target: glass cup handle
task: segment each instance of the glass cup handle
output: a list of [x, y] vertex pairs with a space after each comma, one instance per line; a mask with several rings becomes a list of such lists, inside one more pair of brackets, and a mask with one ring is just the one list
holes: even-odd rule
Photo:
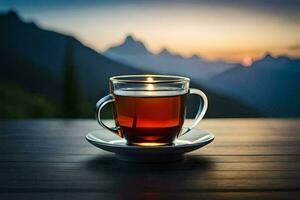
[[203, 118], [207, 110], [208, 106], [208, 100], [206, 96], [202, 91], [198, 89], [190, 88], [189, 90], [189, 94], [195, 94], [201, 97], [202, 101], [203, 101], [203, 105], [202, 110], [200, 104], [198, 110], [197, 114], [196, 115], [192, 124], [184, 131], [179, 134], [179, 136], [181, 136], [187, 133], [192, 129], [197, 126], [197, 125]]
[[96, 104], [96, 117], [97, 121], [102, 127], [107, 129], [116, 134], [119, 136], [120, 136], [119, 131], [118, 132], [119, 128], [119, 127], [115, 126], [117, 127], [109, 127], [106, 125], [105, 125], [101, 119], [101, 112], [104, 107], [109, 103], [111, 103], [115, 101], [115, 100], [112, 94], [108, 95], [100, 99]]

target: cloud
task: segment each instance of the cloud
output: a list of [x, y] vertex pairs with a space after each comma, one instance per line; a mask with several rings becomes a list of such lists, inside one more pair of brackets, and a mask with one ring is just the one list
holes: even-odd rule
[[300, 44], [294, 44], [296, 45], [291, 45], [287, 47], [288, 50], [297, 51], [295, 50], [300, 50]]

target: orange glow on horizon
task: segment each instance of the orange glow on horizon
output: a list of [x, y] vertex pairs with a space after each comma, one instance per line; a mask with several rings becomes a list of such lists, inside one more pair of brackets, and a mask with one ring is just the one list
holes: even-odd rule
[[249, 56], [247, 56], [243, 58], [242, 63], [245, 67], [250, 67], [252, 65], [253, 61], [251, 57]]
[[226, 5], [217, 5], [201, 3], [197, 4], [187, 4], [183, 3], [173, 4], [164, 4], [155, 3], [151, 4], [115, 4], [111, 6], [97, 6], [72, 10], [55, 10], [55, 12], [42, 13], [27, 13], [24, 19], [32, 19], [43, 27], [55, 30], [76, 36], [80, 41], [94, 49], [101, 52], [114, 45], [122, 42], [128, 33], [132, 33], [137, 39], [142, 41], [146, 46], [148, 50], [154, 53], [158, 53], [162, 48], [166, 48], [172, 52], [178, 54], [188, 57], [194, 54], [208, 60], [223, 60], [231, 62], [237, 62], [249, 64], [251, 60], [256, 60], [269, 52], [273, 55], [287, 55], [295, 58], [300, 58], [300, 30], [299, 21], [294, 20], [300, 15], [292, 13], [291, 16], [287, 17], [278, 13], [270, 13], [263, 10], [254, 10]]

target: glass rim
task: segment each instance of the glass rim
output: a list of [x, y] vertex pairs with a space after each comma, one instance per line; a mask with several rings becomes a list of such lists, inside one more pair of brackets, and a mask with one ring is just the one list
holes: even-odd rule
[[[175, 83], [186, 82], [190, 82], [190, 79], [186, 77], [181, 76], [167, 75], [162, 75], [146, 74], [143, 74], [139, 75], [123, 75], [110, 77], [110, 79], [108, 79], [114, 83], [149, 83], [153, 84], [164, 83]], [[147, 80], [147, 78], [152, 78], [151, 80]], [[138, 78], [142, 78], [139, 81]], [[137, 78], [138, 79], [135, 79], [133, 78]], [[155, 79], [156, 78], [158, 79]]]

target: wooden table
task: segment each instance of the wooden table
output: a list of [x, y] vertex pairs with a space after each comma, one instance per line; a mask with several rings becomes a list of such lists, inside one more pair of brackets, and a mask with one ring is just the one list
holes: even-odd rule
[[94, 120], [41, 120], [19, 121], [0, 121], [0, 199], [70, 199], [74, 200], [91, 199], [167, 199], [171, 198], [194, 199], [242, 199], [246, 198], [257, 199], [300, 199], [300, 120], [228, 119], [220, 119], [216, 120], [204, 120], [198, 127], [212, 131], [216, 136], [215, 141], [211, 144], [187, 155], [184, 161], [165, 164], [147, 164], [129, 163], [116, 160], [113, 154], [100, 150], [87, 143], [84, 137], [89, 131], [100, 128]]

